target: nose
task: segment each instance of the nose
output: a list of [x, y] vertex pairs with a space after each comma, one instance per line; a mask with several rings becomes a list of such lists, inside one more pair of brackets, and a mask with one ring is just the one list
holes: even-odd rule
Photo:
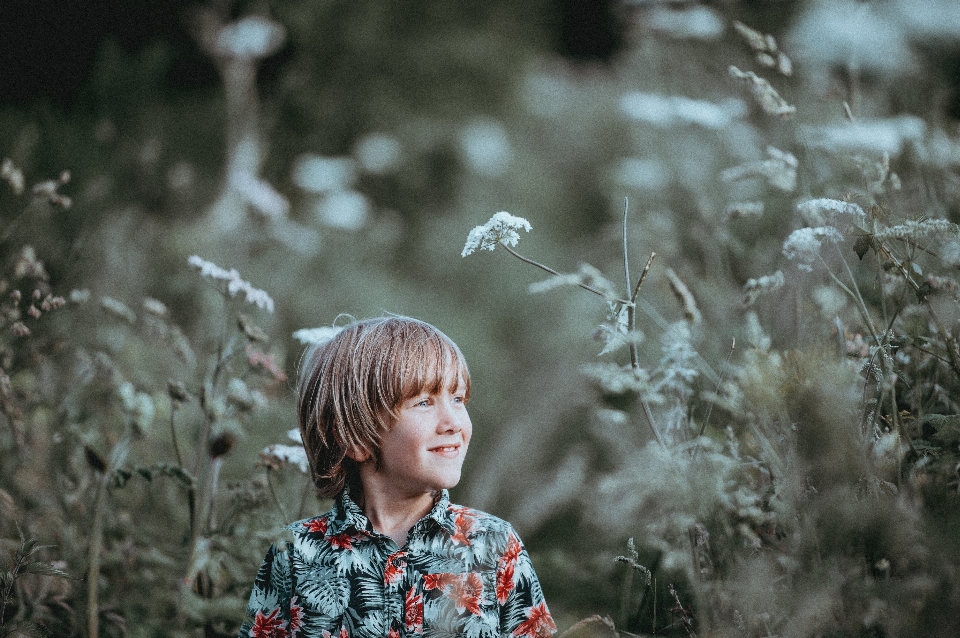
[[438, 420], [438, 431], [442, 433], [458, 433], [464, 428], [464, 419], [467, 418], [465, 408], [463, 404], [458, 402], [452, 397], [448, 397], [438, 402], [440, 418]]

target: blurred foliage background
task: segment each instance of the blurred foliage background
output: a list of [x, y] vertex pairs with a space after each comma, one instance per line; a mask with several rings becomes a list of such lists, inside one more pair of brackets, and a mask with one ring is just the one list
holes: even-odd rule
[[[940, 330], [927, 327], [921, 347], [942, 351], [899, 376], [912, 382], [886, 404], [895, 374], [872, 405], [836, 390], [855, 384], [835, 360], [836, 343], [868, 335], [858, 305], [841, 301], [828, 275], [793, 267], [780, 249], [801, 220], [796, 203], [816, 197], [855, 201], [882, 224], [931, 219], [960, 222], [960, 12], [951, 0], [506, 1], [274, 0], [10, 2], [0, 26], [0, 156], [6, 159], [0, 196], [6, 328], [1, 355], [5, 422], [0, 431], [0, 532], [13, 554], [23, 550], [17, 530], [47, 546], [44, 563], [78, 580], [31, 576], [13, 588], [4, 621], [37, 621], [55, 635], [229, 635], [235, 631], [260, 558], [282, 517], [319, 512], [297, 467], [264, 460], [260, 453], [294, 426], [292, 391], [301, 346], [292, 332], [386, 312], [412, 315], [438, 325], [460, 345], [472, 366], [474, 442], [455, 500], [506, 517], [526, 540], [561, 630], [592, 614], [614, 617], [623, 631], [689, 635], [682, 608], [692, 609], [703, 635], [919, 635], [955, 635], [957, 543], [945, 530], [957, 522], [956, 442], [944, 433], [928, 453], [919, 443], [956, 425], [898, 430], [898, 423], [956, 415], [957, 370], [946, 365], [959, 315], [951, 279], [960, 253], [949, 236], [944, 240]], [[581, 366], [596, 362], [608, 307], [580, 289], [527, 292], [542, 276], [501, 251], [460, 257], [468, 231], [502, 209], [528, 219], [534, 230], [521, 238], [520, 252], [566, 273], [588, 262], [619, 282], [624, 198], [634, 279], [650, 253], [657, 253], [639, 300], [640, 360], [654, 373], [680, 369], [660, 348], [677, 323], [687, 322], [689, 378], [652, 407], [665, 437], [679, 446], [704, 425], [717, 443], [779, 420], [749, 417], [722, 382], [761, 393], [748, 377], [771, 352], [824, 352], [825, 363], [790, 358], [793, 372], [814, 385], [771, 384], [769, 404], [799, 402], [782, 418], [795, 424], [873, 421], [858, 453], [827, 437], [813, 445], [837, 451], [825, 465], [874, 469], [875, 442], [893, 431], [895, 499], [875, 509], [851, 492], [849, 507], [820, 510], [813, 525], [848, 555], [866, 527], [887, 540], [859, 569], [862, 604], [835, 605], [856, 598], [841, 575], [804, 585], [801, 577], [820, 568], [780, 561], [797, 582], [778, 580], [772, 565], [729, 567], [730, 585], [756, 604], [733, 617], [695, 585], [707, 572], [691, 535], [695, 566], [680, 567], [674, 550], [643, 538], [653, 523], [684, 513], [742, 549], [736, 525], [756, 525], [759, 546], [796, 558], [811, 547], [784, 548], [786, 530], [736, 510], [692, 510], [692, 479], [675, 484], [650, 468], [675, 468], [689, 449], [646, 455], [651, 437], [635, 395], [593, 383]], [[186, 264], [191, 254], [232, 269], [276, 302], [272, 314], [220, 293]], [[743, 480], [758, 494], [770, 487], [710, 450], [709, 492]], [[614, 561], [630, 536], [657, 580], [640, 599], [629, 568]], [[753, 308], [744, 302], [744, 286], [782, 267], [788, 285]], [[858, 274], [868, 312], [886, 313], [884, 269]], [[901, 589], [874, 590], [890, 570], [911, 574], [912, 607], [894, 610]], [[791, 495], [812, 470], [801, 441]], [[791, 591], [764, 610], [762, 582]], [[805, 500], [789, 511], [764, 500], [759, 509], [796, 520]], [[750, 360], [742, 343], [761, 343], [759, 324], [770, 341]], [[907, 480], [916, 467], [933, 467], [935, 479]], [[915, 549], [890, 568], [901, 543]], [[687, 307], [675, 295], [678, 280], [688, 289]], [[817, 535], [800, 525], [789, 538]], [[890, 338], [871, 351], [892, 354]], [[833, 416], [803, 410], [836, 406]], [[776, 87], [778, 103], [759, 78]]]

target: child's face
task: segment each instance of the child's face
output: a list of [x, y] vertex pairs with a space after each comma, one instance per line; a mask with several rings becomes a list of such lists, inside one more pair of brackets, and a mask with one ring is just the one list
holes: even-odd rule
[[472, 432], [472, 425], [466, 408], [465, 383], [460, 379], [456, 387], [447, 387], [435, 394], [425, 390], [402, 402], [397, 411], [397, 419], [392, 419], [389, 429], [382, 435], [380, 448], [381, 466], [377, 472], [387, 485], [408, 494], [431, 493], [441, 489], [454, 487], [460, 480], [461, 470]]

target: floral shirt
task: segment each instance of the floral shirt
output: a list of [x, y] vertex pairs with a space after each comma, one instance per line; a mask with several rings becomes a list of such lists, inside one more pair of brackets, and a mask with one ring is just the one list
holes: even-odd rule
[[339, 496], [329, 513], [287, 526], [293, 537], [285, 547], [272, 546], [259, 570], [248, 605], [248, 617], [240, 629], [239, 638], [392, 638], [465, 636], [469, 638], [508, 637], [546, 638], [556, 631], [531, 562], [517, 534], [508, 522], [480, 511], [451, 504], [446, 489], [430, 512], [411, 529], [404, 547], [398, 547], [392, 538], [375, 532], [367, 518], [346, 492]]

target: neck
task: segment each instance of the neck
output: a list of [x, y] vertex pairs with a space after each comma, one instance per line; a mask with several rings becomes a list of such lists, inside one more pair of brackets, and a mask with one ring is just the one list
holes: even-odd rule
[[401, 498], [365, 488], [363, 496], [359, 504], [375, 531], [390, 537], [401, 547], [406, 543], [407, 536], [411, 528], [432, 509], [435, 501], [434, 495], [426, 494]]

